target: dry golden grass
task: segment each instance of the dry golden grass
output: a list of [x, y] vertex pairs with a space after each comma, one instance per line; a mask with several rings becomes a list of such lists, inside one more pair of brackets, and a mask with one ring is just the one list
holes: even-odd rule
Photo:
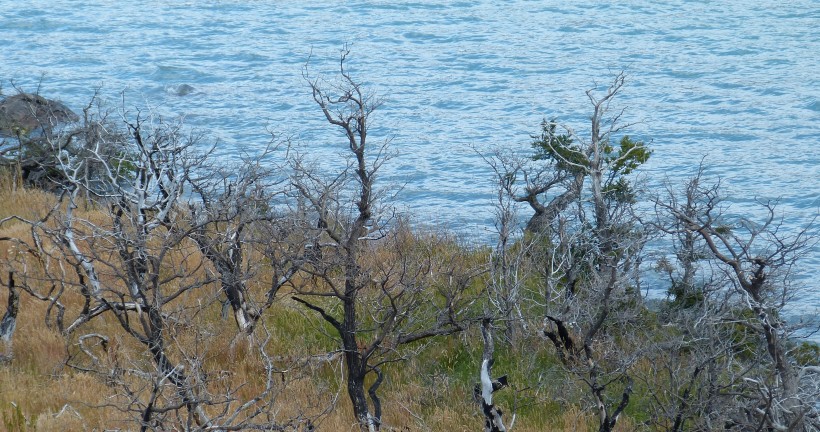
[[12, 216], [16, 216], [31, 220], [35, 220], [46, 214], [58, 201], [58, 197], [51, 193], [37, 189], [18, 187], [17, 190], [12, 190], [12, 183], [10, 177], [7, 173], [0, 172], [0, 220]]
[[[4, 421], [0, 427], [8, 428], [17, 406], [30, 425], [29, 430], [50, 431], [101, 429], [104, 422], [103, 411], [92, 409], [88, 404], [101, 403], [100, 395], [107, 393], [104, 384], [89, 375], [68, 370], [64, 366], [66, 355], [66, 341], [56, 330], [47, 327], [44, 320], [48, 304], [22, 293], [16, 330], [10, 347], [14, 357], [0, 368], [0, 411]], [[0, 219], [15, 216], [29, 220], [37, 220], [54, 207], [58, 200], [55, 195], [37, 189], [19, 188], [13, 191], [8, 177], [0, 177]], [[7, 296], [8, 270], [17, 266], [15, 278], [18, 285], [35, 281], [39, 275], [36, 261], [26, 253], [24, 247], [18, 247], [13, 243], [5, 242], [0, 245], [0, 262], [4, 287], [0, 302], [4, 307]], [[7, 221], [0, 229], [0, 237], [18, 238], [31, 244], [31, 230], [26, 224], [16, 221]], [[21, 274], [20, 262], [28, 263], [25, 269], [26, 275]]]

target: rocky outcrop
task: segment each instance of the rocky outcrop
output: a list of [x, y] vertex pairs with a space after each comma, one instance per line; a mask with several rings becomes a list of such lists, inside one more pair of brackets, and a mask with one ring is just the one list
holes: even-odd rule
[[61, 103], [54, 100], [47, 99], [37, 94], [21, 93], [7, 97], [0, 102], [0, 136], [8, 136], [27, 135], [40, 131], [46, 133], [51, 131], [57, 126], [61, 124], [78, 121], [79, 117], [71, 110]]

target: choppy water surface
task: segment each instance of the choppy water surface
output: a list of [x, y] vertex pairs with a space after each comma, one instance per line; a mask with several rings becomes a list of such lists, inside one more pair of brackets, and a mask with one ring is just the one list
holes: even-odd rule
[[[337, 65], [339, 48], [350, 43], [353, 74], [384, 99], [374, 136], [390, 137], [399, 155], [385, 168], [384, 180], [407, 184], [397, 199], [419, 217], [480, 234], [491, 231], [491, 174], [478, 154], [499, 146], [525, 149], [543, 117], [556, 117], [584, 131], [590, 108], [584, 92], [595, 83], [604, 84], [623, 68], [631, 76], [618, 105], [627, 108], [625, 120], [637, 122], [630, 134], [653, 143], [654, 155], [645, 172], [656, 183], [668, 175], [676, 182], [692, 172], [705, 154], [709, 174], [722, 176], [740, 213], [757, 198], [780, 198], [786, 228], [795, 231], [817, 214], [820, 201], [820, 3], [814, 0], [743, 2], [625, 0], [617, 2], [497, 1], [391, 0], [300, 2], [231, 0], [219, 1], [145, 1], [133, 2], [49, 0], [0, 1], [0, 76], [8, 93], [10, 79], [30, 91], [43, 73], [42, 92], [78, 108], [88, 101], [94, 87], [102, 84], [102, 96], [114, 100], [126, 89], [126, 105], [149, 105], [168, 115], [186, 115], [186, 123], [219, 138], [221, 158], [265, 146], [272, 130], [316, 150], [317, 157], [330, 161], [337, 157], [342, 142], [315, 106], [301, 74], [308, 58], [311, 72], [330, 75]], [[818, 252], [808, 262], [814, 271], [820, 271]], [[184, 84], [193, 88], [182, 96], [175, 89]], [[820, 295], [810, 294], [814, 304], [820, 307]]]

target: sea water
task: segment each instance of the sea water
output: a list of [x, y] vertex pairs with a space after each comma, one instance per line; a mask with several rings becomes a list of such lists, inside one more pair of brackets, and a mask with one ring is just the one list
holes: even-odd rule
[[[632, 137], [651, 143], [653, 156], [640, 172], [650, 185], [682, 182], [703, 160], [708, 177], [722, 179], [734, 213], [761, 217], [755, 200], [778, 199], [784, 232], [797, 233], [817, 215], [820, 201], [820, 4], [816, 0], [774, 1], [586, 1], [520, 0], [499, 1], [387, 0], [349, 1], [148, 0], [135, 2], [51, 0], [0, 1], [0, 76], [5, 94], [12, 94], [11, 82], [25, 90], [39, 90], [79, 111], [98, 86], [102, 98], [127, 107], [145, 107], [170, 118], [185, 117], [185, 123], [217, 143], [216, 156], [227, 160], [263, 149], [274, 134], [293, 143], [331, 169], [340, 161], [346, 141], [327, 123], [312, 98], [306, 77], [334, 79], [342, 48], [350, 48], [348, 71], [384, 104], [373, 115], [370, 139], [377, 144], [388, 141], [396, 156], [384, 166], [379, 182], [401, 188], [393, 203], [420, 222], [452, 228], [480, 240], [493, 241], [493, 174], [483, 157], [500, 148], [526, 154], [543, 118], [554, 118], [587, 135], [591, 106], [585, 91], [606, 86], [622, 70], [628, 75], [627, 84], [615, 102]], [[816, 248], [804, 259], [804, 275], [820, 272], [820, 249]], [[805, 291], [803, 306], [820, 307], [820, 293]], [[810, 288], [814, 278], [804, 277]]]

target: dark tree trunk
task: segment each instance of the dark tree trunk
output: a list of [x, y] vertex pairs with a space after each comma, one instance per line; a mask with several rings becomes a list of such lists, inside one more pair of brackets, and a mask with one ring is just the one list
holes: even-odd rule
[[[358, 266], [353, 259], [348, 262], [345, 298], [343, 303], [344, 315], [341, 332], [342, 344], [345, 351], [345, 360], [347, 368], [347, 389], [353, 408], [354, 414], [362, 431], [375, 431], [379, 429], [380, 418], [373, 416], [370, 412], [367, 400], [367, 392], [365, 388], [365, 379], [368, 372], [368, 360], [365, 356], [364, 348], [360, 348], [356, 335], [358, 330], [357, 325], [356, 306], [358, 287], [355, 282], [358, 276]], [[357, 246], [355, 242], [347, 252], [355, 259]]]
[[[210, 421], [193, 392], [182, 367], [173, 363], [166, 353], [166, 348], [162, 333], [164, 326], [160, 313], [155, 307], [149, 307], [147, 313], [149, 320], [149, 332], [143, 342], [148, 348], [154, 362], [161, 376], [166, 377], [176, 388], [177, 393], [189, 414], [189, 419], [194, 421], [199, 426], [210, 426]], [[143, 414], [143, 430], [150, 421], [152, 408], [150, 403]]]
[[365, 431], [372, 430], [377, 430], [381, 420], [370, 414], [367, 399], [367, 394], [365, 388], [365, 379], [367, 372], [367, 363], [356, 345], [355, 338], [351, 337], [352, 343], [352, 347], [345, 343], [345, 360], [347, 368], [347, 391], [352, 404], [355, 416], [359, 424], [361, 430]]
[[359, 424], [361, 430], [366, 431], [371, 430], [378, 430], [376, 419], [372, 417], [369, 411], [364, 383], [365, 375], [354, 364], [360, 364], [362, 360], [350, 359], [359, 355], [355, 354], [346, 356], [346, 361], [348, 365], [348, 377], [347, 390], [353, 406], [354, 414]]

